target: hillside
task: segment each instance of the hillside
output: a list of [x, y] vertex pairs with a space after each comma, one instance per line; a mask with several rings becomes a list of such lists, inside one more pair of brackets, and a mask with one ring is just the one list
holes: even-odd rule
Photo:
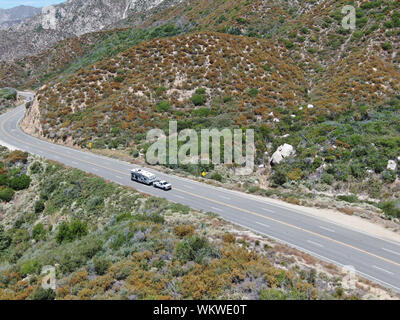
[[[55, 299], [59, 300], [84, 299], [141, 299], [266, 299], [271, 300], [296, 299], [377, 299], [398, 297], [367, 281], [357, 278], [355, 289], [347, 289], [343, 278], [344, 274], [334, 266], [317, 260], [308, 255], [234, 226], [211, 214], [200, 213], [183, 206], [141, 194], [132, 189], [109, 183], [98, 178], [16, 151], [11, 153], [2, 147], [0, 156], [0, 299]], [[42, 266], [56, 266], [57, 284], [56, 290], [45, 290], [40, 286], [43, 276], [41, 272]]]
[[108, 58], [125, 50], [140, 42], [154, 38], [161, 38], [175, 35], [183, 32], [183, 30], [172, 25], [168, 24], [163, 26], [143, 30], [131, 28], [110, 30], [91, 33], [61, 41], [39, 54], [18, 59], [11, 62], [6, 61], [0, 62], [0, 86], [11, 85], [18, 88], [36, 88], [51, 80], [70, 75], [82, 68], [100, 60], [104, 58]]
[[40, 12], [41, 12], [41, 9], [34, 7], [21, 5], [21, 6], [14, 7], [9, 9], [1, 9], [0, 7], [0, 29], [4, 29], [9, 27], [31, 17]]
[[[398, 54], [400, 26], [400, 3], [392, 1], [363, 1], [357, 10], [356, 31], [345, 30], [340, 26], [344, 16], [340, 9], [347, 4], [353, 4], [353, 1], [343, 1], [329, 0], [292, 2], [282, 1], [269, 2], [256, 0], [250, 1], [219, 1], [195, 0], [171, 7], [164, 11], [148, 16], [142, 26], [150, 26], [161, 21], [173, 22], [198, 30], [210, 30], [249, 37], [270, 39], [276, 48], [291, 57], [304, 72], [310, 84], [309, 96], [316, 101], [322, 93], [330, 99], [319, 101], [322, 106], [331, 107], [347, 103], [377, 103], [377, 97], [397, 95], [399, 91], [397, 84], [400, 58]], [[125, 26], [138, 20], [134, 14], [131, 20], [125, 20]], [[350, 99], [346, 92], [350, 88], [356, 92]], [[361, 96], [360, 92], [370, 92]], [[358, 68], [361, 64], [365, 68]]]
[[[229, 165], [156, 165], [157, 170], [256, 195], [282, 199], [296, 205], [335, 209], [347, 215], [357, 215], [399, 233], [400, 215], [400, 2], [388, 0], [361, 1], [331, 0], [288, 1], [284, 0], [116, 0], [72, 0], [60, 5], [44, 9], [41, 14], [0, 33], [0, 89], [0, 112], [15, 105], [15, 88], [36, 88], [37, 93], [21, 124], [26, 133], [54, 142], [147, 166], [145, 154], [152, 142], [145, 139], [147, 132], [156, 127], [168, 131], [169, 120], [177, 121], [179, 130], [190, 128], [198, 132], [206, 128], [255, 130], [256, 153], [255, 168], [250, 176], [238, 176], [235, 169], [240, 163]], [[223, 221], [216, 216], [141, 194], [135, 191], [27, 154], [0, 149], [0, 299], [259, 299], [342, 299], [391, 297], [388, 293], [358, 278], [356, 290], [344, 290], [341, 272], [335, 267]], [[40, 268], [49, 264], [58, 266], [59, 285], [56, 292], [40, 290]], [[356, 30], [343, 30], [341, 8], [347, 4], [356, 5]]]
[[[357, 11], [357, 29], [353, 31], [342, 30], [340, 22], [343, 16], [339, 10], [344, 3], [337, 1], [288, 2], [282, 1], [267, 3], [258, 0], [233, 2], [229, 1], [214, 1], [197, 0], [174, 5], [166, 0], [154, 9], [149, 8], [145, 14], [133, 14], [113, 25], [128, 28], [134, 26], [146, 32], [162, 24], [173, 25], [182, 32], [193, 30], [211, 30], [230, 34], [269, 39], [276, 49], [293, 59], [303, 71], [310, 88], [308, 93], [312, 99], [317, 100], [322, 92], [331, 98], [320, 102], [328, 107], [334, 107], [341, 103], [355, 103], [359, 102], [374, 103], [381, 97], [396, 95], [399, 89], [394, 80], [398, 79], [399, 57], [397, 53], [399, 48], [398, 40], [399, 26], [399, 3], [389, 1], [365, 2]], [[59, 57], [67, 55], [70, 48], [93, 46], [96, 53], [98, 37], [85, 36], [71, 39], [39, 54], [15, 61], [15, 63], [3, 62], [1, 68], [3, 81], [12, 81], [13, 85], [26, 87], [38, 85], [38, 72], [42, 82], [63, 71], [68, 65], [61, 58], [61, 69]], [[34, 34], [35, 46], [46, 40], [47, 34]], [[356, 93], [350, 99], [345, 91], [350, 88]], [[71, 58], [82, 58], [79, 48]], [[43, 58], [46, 62], [45, 71], [42, 63], [36, 66]], [[358, 64], [366, 67], [356, 71]], [[336, 77], [336, 72], [342, 72], [342, 77]], [[53, 33], [59, 31], [56, 29], [47, 31]], [[21, 37], [32, 37], [29, 33]], [[361, 96], [360, 92], [371, 92]], [[126, 44], [121, 50], [129, 48]], [[132, 34], [138, 30], [132, 29]], [[128, 42], [131, 46], [136, 43]], [[98, 60], [105, 56], [98, 56]]]
[[[119, 126], [125, 145], [129, 145], [134, 135], [138, 135], [155, 126], [164, 127], [169, 118], [180, 119], [185, 127], [190, 125], [191, 115], [200, 118], [214, 117], [214, 121], [208, 126], [241, 125], [253, 124], [272, 120], [270, 114], [273, 110], [280, 109], [290, 113], [300, 104], [305, 102], [305, 90], [306, 82], [300, 71], [290, 60], [285, 60], [266, 41], [214, 33], [197, 33], [163, 40], [154, 40], [143, 43], [109, 60], [104, 60], [79, 71], [77, 75], [66, 79], [55, 85], [45, 87], [38, 92], [42, 117], [45, 122], [43, 128], [39, 128], [45, 136], [57, 139], [68, 133], [78, 145], [85, 146], [95, 130], [99, 140], [94, 144], [110, 144], [108, 135], [112, 128]], [[101, 128], [97, 125], [99, 119], [103, 119]], [[192, 98], [197, 96], [201, 100], [192, 102]], [[199, 89], [205, 93], [195, 93]]]
[[[254, 127], [257, 132], [257, 164], [267, 168], [255, 173], [263, 187], [283, 185], [301, 194], [302, 185], [311, 191], [326, 194], [359, 194], [361, 198], [384, 203], [399, 196], [399, 188], [396, 173], [386, 169], [389, 160], [397, 161], [400, 153], [399, 134], [399, 102], [398, 98], [400, 74], [396, 61], [390, 61], [381, 53], [362, 54], [359, 48], [317, 74], [297, 63], [291, 50], [277, 46], [272, 40], [209, 32], [203, 32], [144, 42], [110, 59], [101, 60], [52, 85], [46, 86], [39, 91], [37, 104], [42, 123], [40, 128], [29, 128], [29, 132], [35, 131], [52, 140], [63, 141], [68, 137], [77, 145], [86, 148], [91, 141], [96, 148], [119, 148], [133, 154], [148, 148], [144, 134], [151, 128], [165, 128], [169, 119], [179, 120], [179, 128], [195, 128]], [[285, 143], [293, 145], [297, 151], [296, 158], [271, 168], [265, 154], [272, 155], [278, 147]], [[222, 179], [229, 179], [230, 173], [224, 173]], [[29, 116], [24, 125], [30, 127]]]
[[17, 93], [15, 89], [9, 88], [1, 88], [0, 86], [0, 114], [6, 111], [6, 110], [15, 106], [17, 98]]
[[28, 56], [38, 54], [47, 49], [57, 42], [63, 40], [88, 33], [102, 30], [113, 29], [114, 24], [128, 15], [134, 13], [138, 13], [145, 14], [146, 11], [156, 7], [164, 8], [165, 6], [172, 5], [180, 1], [180, 0], [114, 0], [72, 0], [60, 4], [43, 8], [41, 13], [14, 26], [6, 30], [0, 30], [0, 61], [10, 61]]

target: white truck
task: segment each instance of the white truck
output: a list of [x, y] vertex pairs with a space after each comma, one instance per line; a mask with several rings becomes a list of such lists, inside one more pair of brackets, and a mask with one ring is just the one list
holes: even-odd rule
[[148, 185], [152, 185], [157, 179], [155, 175], [151, 173], [141, 169], [135, 169], [131, 170], [131, 180], [134, 181]]

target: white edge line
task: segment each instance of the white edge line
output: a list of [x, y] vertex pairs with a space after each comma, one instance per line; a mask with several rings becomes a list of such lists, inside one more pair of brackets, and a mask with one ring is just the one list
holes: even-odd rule
[[376, 269], [391, 275], [395, 274], [394, 273], [385, 269], [379, 267], [375, 265], [371, 266]]
[[[205, 186], [224, 192], [237, 195], [250, 197], [259, 203], [262, 203], [288, 210], [298, 214], [300, 214], [341, 227], [352, 232], [357, 232], [361, 234], [387, 242], [395, 245], [400, 246], [400, 243], [394, 241], [367, 233], [357, 229], [353, 229], [347, 226], [328, 219], [311, 214], [304, 211], [305, 207], [301, 207], [298, 211], [292, 208], [285, 205], [270, 203], [268, 198], [260, 198], [254, 195], [234, 190], [230, 190], [219, 186], [209, 185], [208, 184]], [[92, 153], [90, 151], [80, 150], [61, 145], [56, 144], [43, 140], [34, 137], [27, 134], [21, 130], [19, 124], [25, 112], [22, 108], [21, 111], [15, 112], [16, 114], [21, 113], [21, 117], [17, 123], [18, 129], [25, 135], [31, 138], [37, 139], [49, 145], [54, 145], [63, 147], [70, 150], [77, 151], [90, 155], [94, 155], [98, 157], [103, 158], [109, 161], [114, 161], [128, 166], [139, 167], [138, 165], [132, 164], [128, 162]], [[191, 179], [177, 176], [173, 174], [164, 173], [152, 168], [149, 168], [153, 171], [166, 176], [171, 176], [176, 179], [190, 183], [198, 184], [204, 187], [206, 183], [201, 182]], [[6, 113], [1, 116], [7, 115]]]
[[263, 226], [269, 228], [270, 228], [270, 226], [259, 222], [254, 222], [257, 224], [261, 226]]
[[325, 247], [321, 244], [317, 242], [311, 240], [307, 240], [308, 243], [312, 244], [321, 248]]
[[318, 226], [322, 229], [333, 233], [337, 232], [335, 230], [328, 228], [327, 228], [323, 226]]
[[[373, 236], [367, 233], [357, 230], [351, 229], [345, 226], [336, 223], [329, 220], [319, 218], [312, 215], [289, 208], [285, 206], [281, 206], [273, 204], [268, 203], [268, 199], [257, 199], [254, 195], [248, 194], [244, 194], [240, 192], [233, 190], [226, 189], [221, 187], [216, 187], [212, 185], [207, 185], [207, 186], [226, 192], [243, 195], [248, 195], [256, 200], [261, 203], [265, 203], [294, 211], [297, 213], [302, 214], [337, 225], [343, 228], [356, 232], [391, 243], [396, 245], [400, 245], [399, 244], [391, 240]], [[239, 226], [275, 240], [279, 242], [290, 246], [304, 252], [328, 262], [332, 263], [343, 268], [343, 264], [331, 259], [301, 247], [275, 237], [271, 236], [247, 226], [245, 226], [235, 222], [228, 221]], [[376, 282], [400, 292], [400, 288], [397, 287], [360, 271], [356, 270], [356, 274], [357, 273]], [[85, 151], [77, 150], [83, 153], [90, 154], [109, 160], [116, 161], [120, 163], [125, 163], [125, 165], [134, 166], [138, 166], [127, 162], [116, 159], [110, 158], [104, 156], [91, 153]], [[200, 182], [190, 179], [172, 175], [174, 178], [192, 183], [196, 183], [202, 185], [205, 183]], [[40, 139], [39, 140], [48, 144], [49, 145], [56, 145]], [[29, 137], [35, 138], [29, 135], [28, 135], [18, 128], [23, 134]], [[22, 117], [17, 121], [17, 125], [19, 128], [19, 124]], [[23, 151], [23, 149], [16, 147], [11, 147], [18, 149]], [[7, 115], [6, 113], [1, 116]], [[4, 142], [0, 142], [3, 145]], [[67, 148], [69, 147], [61, 146]], [[161, 173], [167, 175], [169, 174]], [[175, 202], [171, 200], [169, 201]], [[222, 218], [222, 216], [221, 219], [226, 220]]]
[[386, 251], [393, 254], [400, 256], [400, 253], [394, 251], [386, 248], [382, 248], [382, 250]]
[[[259, 231], [247, 226], [243, 225], [239, 223], [229, 221], [233, 224], [252, 231], [281, 243], [285, 244], [298, 250], [304, 252], [322, 260], [326, 262], [328, 262], [340, 267], [344, 267], [345, 265], [341, 263], [321, 255], [316, 253], [312, 251], [278, 238]], [[400, 288], [390, 284], [384, 281], [367, 274], [356, 269], [356, 273], [383, 286], [389, 287], [400, 293]], [[221, 219], [223, 219], [222, 216]]]

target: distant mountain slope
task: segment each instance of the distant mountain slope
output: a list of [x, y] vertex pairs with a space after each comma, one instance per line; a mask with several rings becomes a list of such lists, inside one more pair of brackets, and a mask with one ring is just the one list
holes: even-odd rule
[[[192, 112], [201, 112], [201, 106], [207, 106], [207, 114], [215, 112], [230, 117], [229, 123], [251, 123], [267, 119], [273, 108], [292, 109], [305, 102], [307, 83], [299, 68], [289, 59], [284, 58], [267, 41], [215, 33], [196, 33], [172, 38], [145, 42], [109, 60], [104, 60], [81, 70], [73, 77], [39, 91], [38, 98], [42, 107], [43, 117], [48, 121], [44, 128], [45, 134], [53, 137], [62, 135], [62, 127], [72, 136], [77, 143], [84, 143], [96, 123], [96, 131], [101, 130], [106, 134], [112, 127], [117, 126], [130, 130], [144, 131], [149, 125], [157, 125], [151, 118], [161, 121], [171, 116], [180, 119], [186, 118]], [[85, 125], [78, 119], [77, 114], [85, 114]], [[65, 123], [70, 116], [74, 119], [67, 127]], [[200, 101], [191, 101], [199, 93]], [[101, 128], [97, 125], [98, 121], [102, 122]]]
[[34, 7], [21, 5], [13, 8], [7, 9], [1, 9], [0, 7], [0, 29], [7, 28], [22, 21], [35, 15], [41, 12], [41, 8], [36, 8]]
[[73, 73], [84, 67], [96, 62], [104, 58], [108, 58], [121, 52], [143, 41], [151, 39], [177, 35], [184, 32], [183, 30], [172, 25], [168, 24], [160, 27], [144, 30], [132, 29], [119, 29], [102, 31], [83, 35], [79, 37], [73, 37], [59, 42], [55, 44], [48, 49], [36, 55], [18, 59], [12, 62], [4, 61], [0, 61], [0, 86], [11, 86], [21, 88], [35, 88], [39, 87], [47, 81], [56, 79]]
[[41, 13], [32, 18], [12, 27], [7, 30], [0, 30], [0, 60], [11, 60], [39, 53], [58, 41], [71, 37], [106, 29], [111, 29], [113, 24], [133, 13], [144, 13], [152, 8], [162, 5], [164, 1], [170, 5], [180, 2], [182, 0], [71, 0], [70, 1], [53, 6], [43, 8]]

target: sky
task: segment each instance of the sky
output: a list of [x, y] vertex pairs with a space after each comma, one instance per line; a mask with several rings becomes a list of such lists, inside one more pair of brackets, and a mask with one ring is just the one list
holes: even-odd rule
[[0, 8], [5, 9], [6, 9], [21, 5], [32, 6], [37, 7], [41, 7], [53, 4], [58, 4], [65, 1], [66, 0], [0, 0]]

